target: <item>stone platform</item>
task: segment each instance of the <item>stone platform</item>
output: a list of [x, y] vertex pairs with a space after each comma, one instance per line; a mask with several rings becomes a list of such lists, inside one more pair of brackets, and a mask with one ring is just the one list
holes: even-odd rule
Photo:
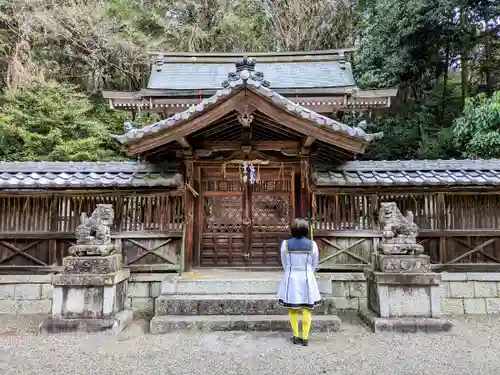
[[[225, 272], [206, 272], [199, 274], [189, 274], [167, 278], [162, 284], [162, 292], [155, 302], [155, 315], [151, 322], [151, 333], [164, 333], [179, 330], [224, 331], [290, 331], [287, 311], [278, 304], [276, 293], [281, 277], [281, 272]], [[337, 331], [340, 326], [340, 320], [335, 313], [336, 309], [334, 300], [331, 296], [332, 290], [331, 278], [327, 276], [318, 276], [318, 284], [324, 300], [324, 304], [315, 308], [312, 326], [312, 331]]]

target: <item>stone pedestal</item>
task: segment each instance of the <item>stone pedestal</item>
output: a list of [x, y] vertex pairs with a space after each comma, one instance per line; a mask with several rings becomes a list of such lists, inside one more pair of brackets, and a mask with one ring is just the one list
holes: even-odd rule
[[104, 256], [70, 256], [63, 259], [63, 272], [53, 276], [52, 283], [54, 287], [52, 309], [52, 317], [41, 325], [42, 332], [51, 333], [66, 331], [80, 331], [91, 332], [112, 329], [116, 331], [122, 330], [133, 318], [132, 312], [124, 309], [127, 291], [127, 283], [131, 272], [121, 268], [122, 260], [119, 254]]
[[[449, 331], [452, 327], [450, 322], [441, 318], [440, 291], [441, 274], [429, 272], [418, 272], [419, 269], [424, 270], [419, 266], [423, 260], [425, 265], [425, 256], [399, 256], [389, 255], [391, 259], [401, 258], [399, 267], [406, 268], [410, 264], [415, 266], [408, 268], [409, 272], [396, 271], [397, 266], [393, 272], [382, 272], [374, 270], [365, 270], [368, 292], [368, 309], [360, 309], [360, 314], [375, 332], [386, 331], [413, 332], [420, 331], [432, 332]], [[377, 261], [384, 264], [384, 256], [380, 256]]]

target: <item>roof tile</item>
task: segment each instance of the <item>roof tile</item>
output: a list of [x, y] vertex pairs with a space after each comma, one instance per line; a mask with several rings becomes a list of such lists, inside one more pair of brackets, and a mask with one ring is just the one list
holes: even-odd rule
[[[259, 63], [259, 68], [270, 82], [274, 82], [273, 87], [280, 89], [289, 88], [293, 89], [310, 88], [348, 87], [355, 86], [350, 64], [346, 62], [344, 70], [338, 62], [297, 62], [289, 63], [282, 62], [278, 63]], [[235, 73], [235, 65], [231, 63], [219, 64], [183, 63], [164, 63], [159, 70], [153, 65], [148, 85], [148, 89], [177, 90], [193, 90], [214, 89], [218, 87], [220, 82], [226, 79], [229, 73]]]
[[0, 189], [72, 188], [111, 187], [116, 188], [157, 186], [162, 187], [175, 187], [182, 184], [182, 178], [180, 174], [166, 172], [165, 166], [157, 166], [126, 162], [118, 162], [108, 163], [98, 162], [94, 163], [90, 162], [0, 162]]
[[492, 159], [490, 160], [422, 160], [400, 161], [356, 161], [348, 162], [328, 172], [313, 172], [313, 179], [318, 186], [347, 186], [358, 185], [356, 174], [365, 186], [385, 185], [390, 186], [406, 186], [421, 185], [436, 186], [457, 185], [500, 186], [500, 159]]

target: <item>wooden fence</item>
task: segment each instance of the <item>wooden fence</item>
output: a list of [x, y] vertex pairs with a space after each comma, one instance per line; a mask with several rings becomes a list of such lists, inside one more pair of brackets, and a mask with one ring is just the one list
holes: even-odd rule
[[313, 228], [321, 253], [320, 267], [327, 269], [358, 270], [365, 267], [371, 263], [371, 256], [381, 238], [378, 222], [378, 210], [382, 202], [395, 201], [403, 215], [408, 210], [413, 211], [415, 221], [420, 229], [419, 240], [430, 257], [435, 269], [454, 271], [471, 271], [500, 270], [500, 195], [493, 193], [448, 193], [438, 192], [406, 193], [402, 192], [394, 193], [375, 192], [371, 193], [358, 193], [315, 194], [313, 201]]
[[68, 254], [68, 249], [75, 241], [74, 231], [80, 220], [81, 211], [91, 214], [98, 203], [112, 204], [115, 211], [115, 219], [112, 228], [112, 237], [123, 256], [124, 263], [134, 271], [157, 271], [177, 269], [180, 263], [180, 249], [183, 219], [183, 197], [181, 192], [175, 191], [159, 192], [91, 191], [80, 193], [76, 192], [52, 193], [32, 195], [20, 194], [0, 194], [0, 270], [4, 272], [11, 271], [21, 272], [48, 271], [61, 265], [62, 258]]
[[[46, 272], [58, 268], [75, 240], [74, 233], [81, 212], [91, 213], [98, 203], [112, 203], [115, 210], [115, 220], [112, 229], [112, 236], [123, 256], [125, 264], [135, 271], [153, 272], [179, 269], [183, 219], [183, 193], [179, 191], [122, 191], [53, 192], [25, 194], [2, 192], [0, 196], [0, 272]], [[419, 238], [436, 269], [455, 271], [469, 271], [500, 270], [500, 194], [490, 193], [454, 193], [433, 192], [411, 193], [398, 192], [389, 194], [381, 191], [370, 193], [357, 192], [327, 193], [316, 193], [313, 200], [314, 234], [321, 251], [320, 267], [328, 270], [357, 271], [371, 264], [371, 256], [381, 238], [378, 223], [378, 211], [381, 202], [395, 201], [402, 212], [412, 210], [420, 230]]]

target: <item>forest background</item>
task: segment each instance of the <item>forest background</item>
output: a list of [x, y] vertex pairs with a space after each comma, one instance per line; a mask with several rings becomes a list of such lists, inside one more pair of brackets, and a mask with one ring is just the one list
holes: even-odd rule
[[[369, 131], [383, 131], [386, 136], [368, 149], [363, 159], [500, 158], [500, 1], [492, 0], [174, 0], [0, 0], [0, 160], [117, 160], [124, 158], [117, 144], [109, 139], [109, 133], [121, 133], [127, 113], [110, 110], [100, 94], [102, 90], [139, 90], [145, 86], [149, 72], [148, 51], [238, 52], [314, 50], [359, 47], [352, 60], [358, 86], [365, 88], [399, 87], [403, 103], [375, 119], [368, 119]], [[156, 120], [143, 114], [136, 119], [136, 126]], [[353, 125], [364, 119], [351, 115], [343, 120]]]

